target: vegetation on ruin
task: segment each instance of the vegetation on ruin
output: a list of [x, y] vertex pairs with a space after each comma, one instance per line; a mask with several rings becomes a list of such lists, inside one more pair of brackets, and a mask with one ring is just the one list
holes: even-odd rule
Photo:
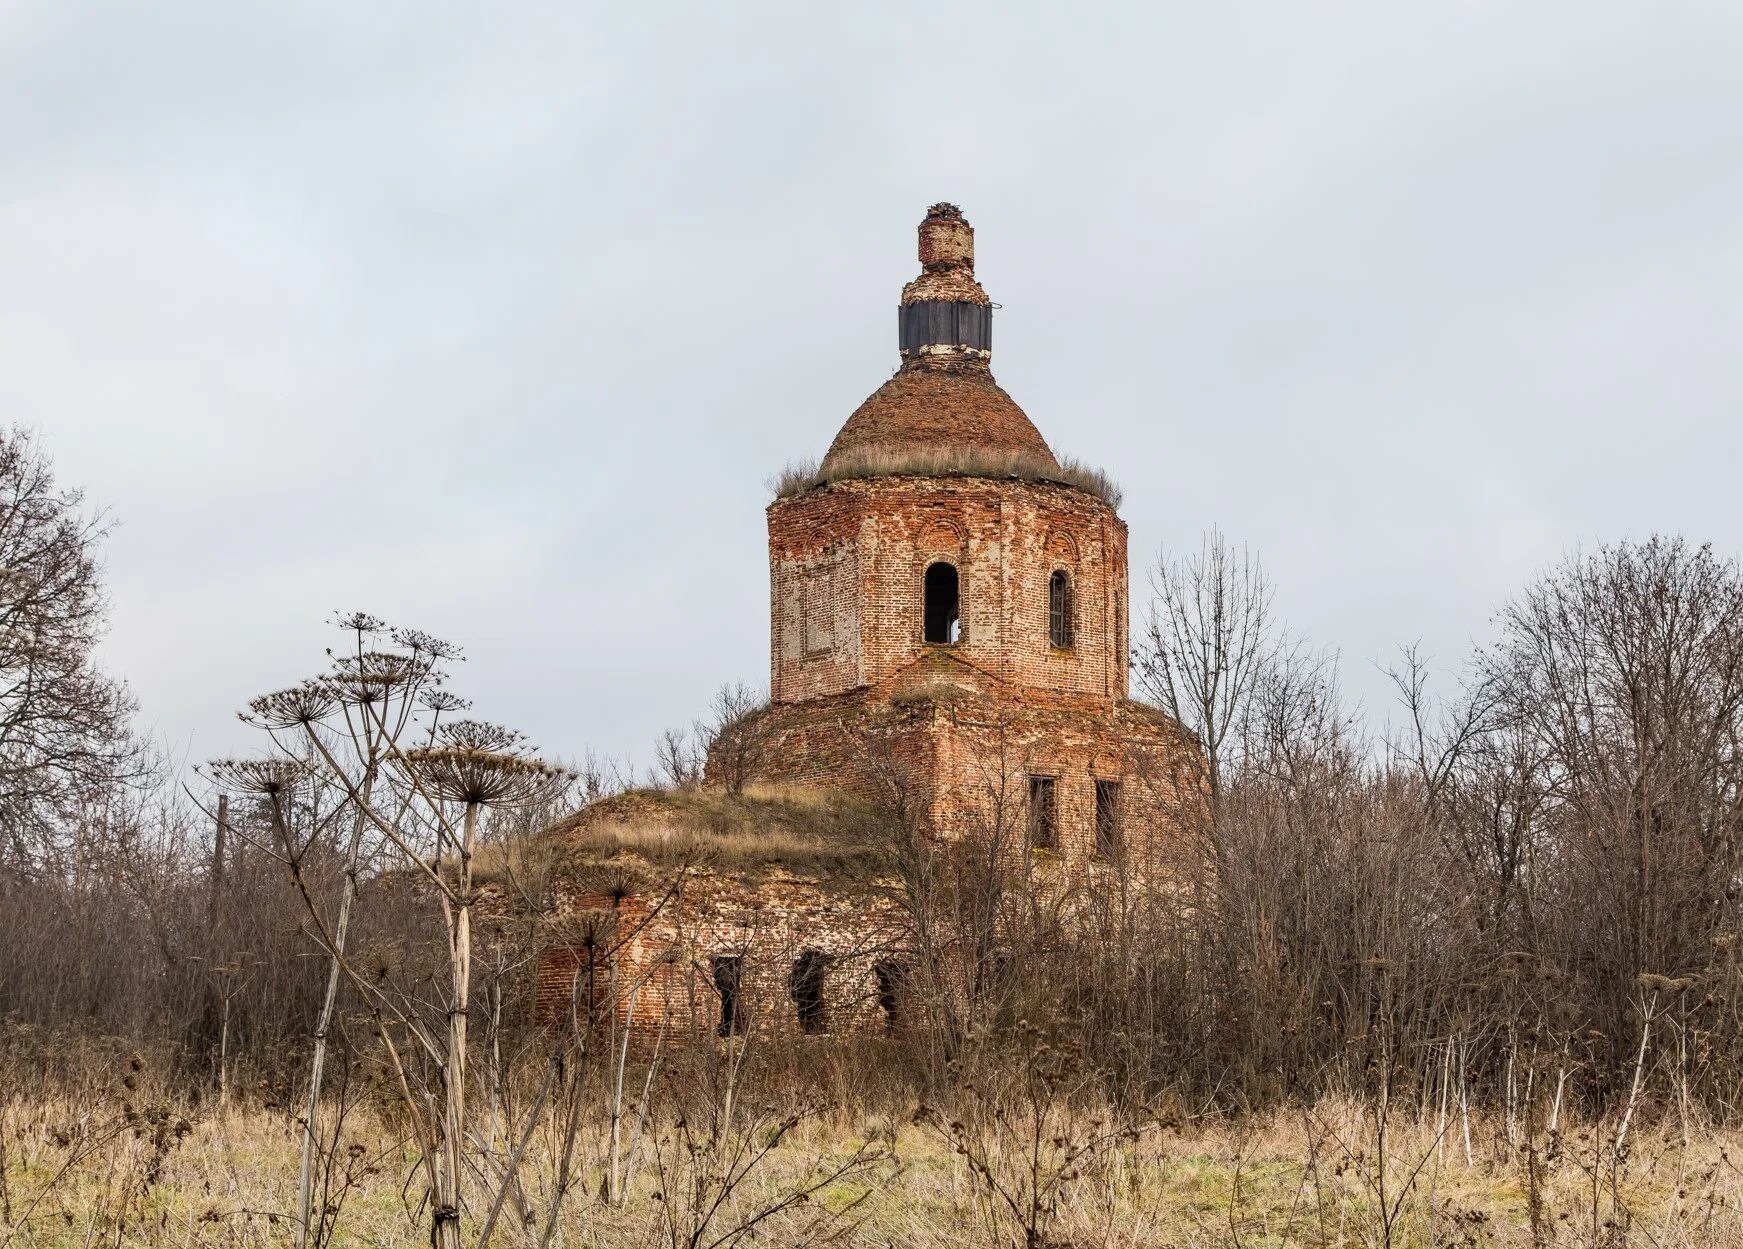
[[1119, 486], [1105, 471], [1069, 457], [1060, 457], [1056, 464], [1032, 455], [965, 446], [956, 448], [917, 448], [875, 449], [845, 457], [824, 470], [814, 461], [794, 462], [774, 477], [769, 485], [776, 499], [791, 497], [830, 482], [896, 476], [949, 477], [955, 476], [1041, 482], [1066, 486], [1090, 494], [1118, 510], [1124, 494]]
[[736, 871], [778, 869], [819, 877], [844, 877], [847, 882], [860, 881], [888, 856], [884, 813], [864, 801], [836, 793], [785, 786], [752, 785], [736, 796], [717, 789], [634, 789], [596, 801], [541, 835], [554, 840], [553, 850], [570, 872], [631, 857], [661, 868], [694, 867]]

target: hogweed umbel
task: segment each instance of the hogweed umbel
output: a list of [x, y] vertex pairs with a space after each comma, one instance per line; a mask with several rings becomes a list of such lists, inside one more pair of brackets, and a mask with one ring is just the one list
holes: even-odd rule
[[285, 758], [259, 758], [255, 759], [221, 759], [208, 762], [204, 770], [211, 779], [223, 788], [234, 792], [254, 794], [275, 799], [285, 796], [307, 777], [309, 769], [301, 761]]
[[515, 752], [526, 740], [519, 732], [476, 720], [463, 720], [441, 727], [437, 744], [406, 750], [397, 757], [402, 773], [437, 797], [476, 806], [515, 806], [527, 803], [574, 776], [569, 770]]

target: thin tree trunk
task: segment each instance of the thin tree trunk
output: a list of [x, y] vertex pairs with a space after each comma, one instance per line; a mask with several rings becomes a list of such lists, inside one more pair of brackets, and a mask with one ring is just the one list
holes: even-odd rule
[[1464, 1151], [1468, 1167], [1474, 1165], [1473, 1153], [1470, 1133], [1469, 1102], [1466, 1068], [1466, 1043], [1462, 1035], [1459, 1039], [1459, 1058], [1458, 1067], [1459, 1079], [1458, 1096], [1461, 1118]]
[[[224, 961], [219, 952], [219, 918], [227, 853], [227, 836], [229, 825], [227, 793], [219, 793], [216, 805], [213, 852], [207, 884], [206, 934], [207, 978], [206, 992], [208, 1025], [219, 991], [217, 984]], [[217, 1072], [220, 1111], [224, 1108], [226, 1101], [224, 1058], [228, 1017], [230, 986], [225, 982], [221, 1007], [223, 1015], [218, 1051]]]
[[216, 805], [213, 855], [209, 879], [208, 906], [208, 928], [215, 931], [219, 905], [222, 894], [227, 858], [227, 836], [229, 828], [228, 807], [228, 793], [219, 793]]
[[[352, 907], [356, 894], [365, 817], [360, 810], [356, 817], [345, 860], [345, 878], [334, 933], [334, 949], [329, 952], [329, 969], [321, 1008], [316, 1023], [299, 1170], [295, 1249], [305, 1249], [309, 1239], [312, 1214], [314, 1167], [318, 1143], [318, 1111], [324, 1080], [324, 1068], [331, 1022], [335, 1008]], [[362, 789], [362, 802], [367, 806], [372, 794], [372, 776], [365, 776]]]
[[[628, 1043], [635, 1010], [636, 993], [632, 991], [629, 1002], [629, 1019], [623, 1026], [623, 1048], [615, 1056], [607, 1151], [608, 1155], [606, 1195], [608, 1204], [615, 1205], [620, 1202], [619, 1175], [619, 1152], [621, 1141], [621, 1132], [624, 1072]], [[612, 1028], [616, 1028], [616, 1000], [618, 959], [614, 957], [610, 977], [610, 1005]], [[619, 1049], [614, 1043], [613, 1050]]]
[[660, 1063], [669, 1015], [662, 1011], [660, 1018], [660, 1027], [645, 1076], [643, 1092], [627, 1150], [623, 1183], [623, 1191], [626, 1196], [633, 1188], [639, 1155], [639, 1148], [651, 1111], [651, 1086]]
[[1510, 1037], [1508, 1049], [1504, 1085], [1504, 1128], [1507, 1144], [1510, 1149], [1515, 1147], [1516, 1089], [1515, 1058], [1515, 1050]]
[[1440, 1158], [1444, 1161], [1445, 1149], [1445, 1136], [1447, 1128], [1448, 1098], [1450, 1083], [1450, 1070], [1453, 1041], [1449, 1038], [1444, 1047], [1439, 1094], [1439, 1111], [1437, 1125], [1436, 1140]]
[[218, 1060], [219, 1109], [221, 1117], [227, 1110], [228, 1104], [229, 1071], [228, 1066], [228, 1048], [230, 1024], [230, 1012], [232, 996], [227, 990], [223, 999]]
[[448, 1049], [444, 1063], [446, 1140], [441, 1174], [443, 1191], [437, 1195], [433, 1229], [434, 1249], [460, 1249], [460, 1154], [464, 1143], [466, 1074], [471, 961], [472, 858], [475, 846], [479, 804], [467, 803], [464, 817], [454, 913], [451, 954], [452, 998], [450, 1007]]
[[1627, 1135], [1643, 1081], [1645, 1069], [1644, 1062], [1647, 1053], [1653, 1009], [1656, 1005], [1656, 993], [1646, 1009], [1642, 1026], [1642, 1034], [1629, 1094], [1618, 1128], [1614, 1143], [1614, 1153], [1618, 1158], [1622, 1155]]
[[1678, 1027], [1678, 1052], [1677, 1061], [1680, 1138], [1681, 1147], [1686, 1151], [1689, 1145], [1689, 1111], [1686, 1030], [1687, 1013], [1684, 1005]]

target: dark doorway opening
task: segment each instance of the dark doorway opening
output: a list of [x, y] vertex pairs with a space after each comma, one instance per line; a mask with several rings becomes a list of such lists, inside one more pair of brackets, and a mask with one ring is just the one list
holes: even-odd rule
[[746, 1020], [742, 989], [744, 959], [740, 956], [717, 956], [712, 961], [713, 981], [720, 1000], [720, 1018], [716, 1033], [723, 1038], [744, 1032]]
[[941, 561], [930, 564], [925, 570], [923, 587], [924, 595], [923, 626], [925, 643], [949, 645], [960, 641], [960, 590], [958, 569], [950, 563]]
[[805, 951], [793, 964], [790, 975], [790, 989], [801, 1030], [809, 1034], [819, 1034], [826, 1031], [824, 983], [829, 957], [820, 951]]
[[878, 1004], [885, 1014], [886, 1026], [891, 1031], [897, 1030], [904, 1021], [907, 1003], [909, 972], [905, 964], [894, 961], [884, 961], [875, 964], [874, 969], [877, 985]]

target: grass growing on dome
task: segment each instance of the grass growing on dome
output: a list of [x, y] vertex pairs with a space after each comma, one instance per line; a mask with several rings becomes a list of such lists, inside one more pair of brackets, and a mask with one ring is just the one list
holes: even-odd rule
[[789, 497], [829, 482], [889, 476], [951, 476], [1007, 478], [1064, 485], [1091, 494], [1117, 510], [1123, 500], [1123, 491], [1106, 472], [1069, 457], [1063, 457], [1055, 464], [1028, 453], [991, 451], [968, 447], [933, 449], [871, 449], [855, 453], [823, 470], [815, 461], [794, 462], [771, 479], [770, 486], [777, 499]]
[[889, 831], [885, 814], [859, 800], [829, 791], [785, 786], [748, 786], [743, 794], [730, 795], [718, 789], [634, 790], [600, 800], [546, 831], [564, 846], [572, 866], [633, 856], [660, 867], [693, 866], [735, 871], [780, 867], [801, 873], [861, 877], [886, 862]]

